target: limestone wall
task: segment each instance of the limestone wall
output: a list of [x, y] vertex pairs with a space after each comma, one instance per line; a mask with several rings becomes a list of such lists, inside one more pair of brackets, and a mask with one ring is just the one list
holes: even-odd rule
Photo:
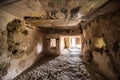
[[16, 17], [6, 12], [2, 11], [3, 14], [0, 15], [0, 80], [10, 80], [14, 78], [19, 74], [32, 65], [37, 59], [42, 57], [43, 53], [42, 55], [43, 38], [43, 34], [38, 30], [33, 27], [35, 26], [32, 26], [24, 21], [25, 20], [20, 20], [16, 19]]
[[82, 43], [84, 44], [83, 47], [83, 61], [85, 64], [89, 72], [90, 72], [93, 79], [94, 80], [120, 80], [120, 12], [118, 12], [113, 14], [112, 14], [105, 17], [96, 19], [90, 22], [86, 25], [83, 26], [83, 38]]

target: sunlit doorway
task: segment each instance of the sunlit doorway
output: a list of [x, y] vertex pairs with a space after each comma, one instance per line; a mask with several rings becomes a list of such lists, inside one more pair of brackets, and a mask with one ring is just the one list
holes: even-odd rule
[[81, 50], [81, 36], [79, 35], [75, 36], [60, 36], [60, 53], [63, 54], [80, 54]]

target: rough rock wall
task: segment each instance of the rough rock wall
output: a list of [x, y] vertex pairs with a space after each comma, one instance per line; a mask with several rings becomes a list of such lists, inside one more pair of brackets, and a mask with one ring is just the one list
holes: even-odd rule
[[120, 80], [120, 12], [116, 12], [116, 13], [109, 15], [105, 17], [96, 19], [88, 23], [88, 24], [83, 26], [83, 36], [84, 40], [82, 41], [83, 45], [83, 61], [85, 64], [93, 79], [94, 80]]
[[13, 79], [15, 77], [23, 71], [34, 63], [38, 58], [42, 57], [43, 54], [41, 53], [42, 51], [43, 38], [43, 34], [39, 31], [34, 28], [31, 27], [34, 27], [27, 23], [27, 25], [24, 20], [20, 20], [16, 19], [11, 15], [5, 12], [5, 14], [1, 15], [0, 18], [0, 80], [2, 79], [3, 80]]

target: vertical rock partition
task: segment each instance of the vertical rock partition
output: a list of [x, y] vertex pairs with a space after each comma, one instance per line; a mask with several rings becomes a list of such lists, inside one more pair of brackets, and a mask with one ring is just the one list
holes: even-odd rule
[[[32, 26], [28, 23], [27, 23], [23, 20], [16, 19], [12, 16], [4, 14], [0, 16], [0, 34], [0, 80], [10, 80], [14, 78], [22, 72], [33, 64], [37, 59], [42, 57], [43, 54], [42, 53], [43, 35], [38, 29], [37, 29], [33, 26]], [[12, 20], [9, 19], [10, 16], [10, 18], [12, 17]], [[5, 21], [8, 20], [10, 21]]]
[[116, 12], [116, 13], [109, 15], [105, 17], [101, 17], [94, 20], [88, 23], [82, 27], [83, 29], [83, 39], [85, 40], [82, 40], [83, 46], [83, 61], [88, 70], [91, 75], [93, 80], [120, 80], [120, 12]]

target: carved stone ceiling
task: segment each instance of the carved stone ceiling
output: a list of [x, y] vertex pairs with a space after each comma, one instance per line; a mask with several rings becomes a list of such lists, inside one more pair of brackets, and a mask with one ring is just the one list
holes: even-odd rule
[[34, 25], [38, 27], [51, 27], [55, 26], [58, 27], [62, 27], [78, 25], [81, 21], [86, 20], [90, 20], [95, 18], [95, 17], [107, 14], [117, 10], [120, 9], [119, 2], [119, 0], [0, 0], [0, 8], [4, 10], [9, 13], [13, 14], [13, 15], [24, 19]]

